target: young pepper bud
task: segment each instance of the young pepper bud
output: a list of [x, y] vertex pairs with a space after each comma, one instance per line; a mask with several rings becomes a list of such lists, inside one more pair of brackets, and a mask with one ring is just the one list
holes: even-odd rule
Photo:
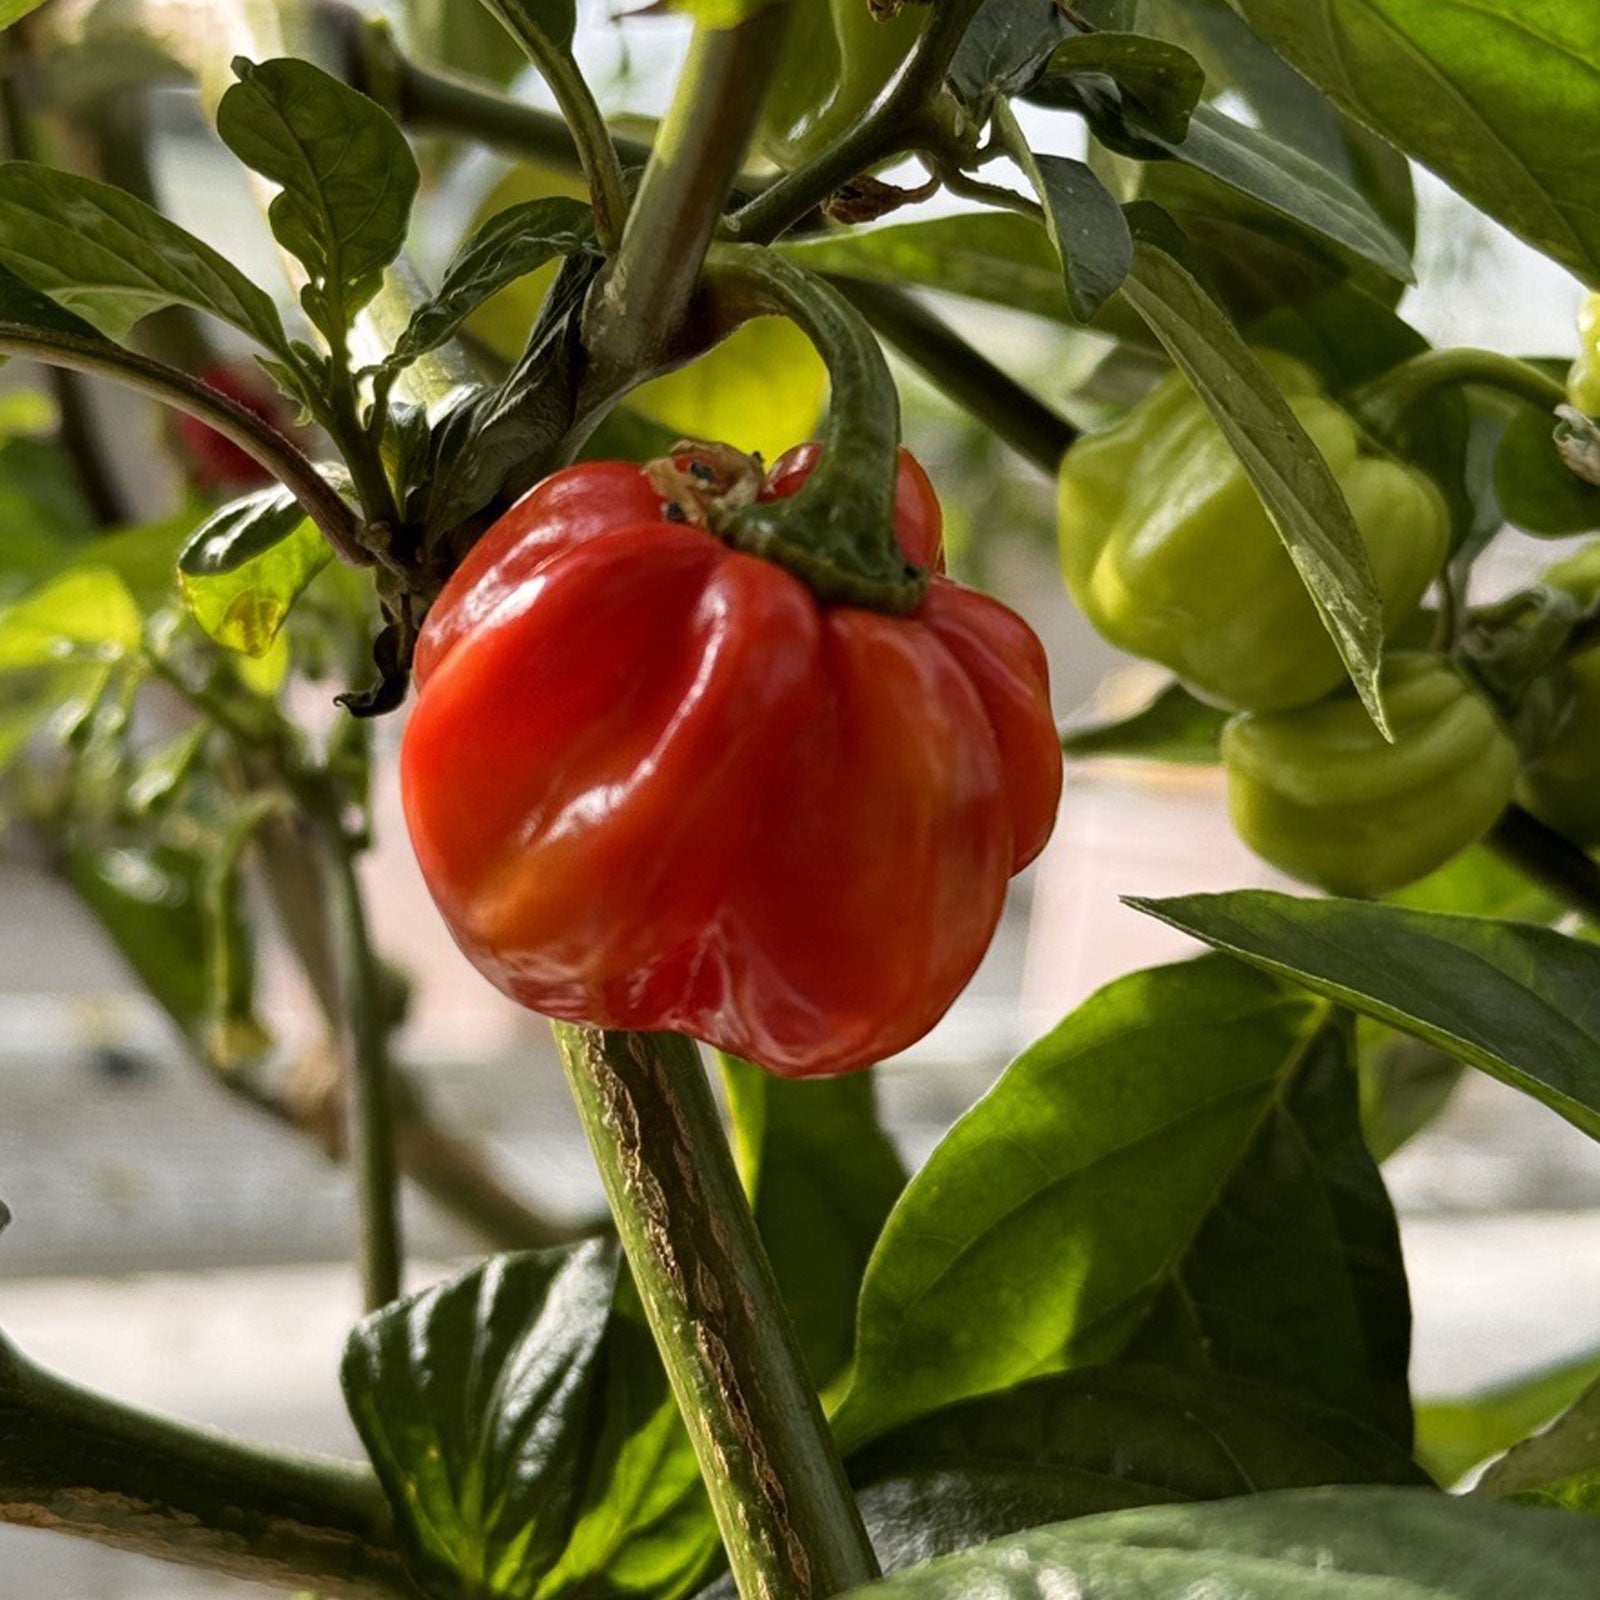
[[1378, 896], [1424, 877], [1482, 836], [1510, 801], [1518, 764], [1516, 749], [1486, 700], [1441, 656], [1401, 652], [1386, 660], [1381, 688], [1396, 742], [1386, 743], [1355, 696], [1347, 693], [1289, 711], [1238, 714], [1225, 725], [1222, 742], [1233, 822], [1241, 838], [1262, 858], [1292, 876], [1335, 893]]
[[[1079, 441], [1063, 459], [1059, 487], [1061, 552], [1068, 585], [1087, 618], [1112, 644], [1170, 667], [1198, 695], [1233, 710], [1276, 710], [1307, 704], [1338, 688], [1346, 671], [1264, 506], [1215, 420], [1180, 373], [1168, 376], [1117, 425]], [[1349, 415], [1327, 397], [1309, 368], [1270, 351], [1261, 358], [1340, 484], [1366, 546], [1390, 637], [1410, 618], [1447, 556], [1450, 526], [1447, 505], [1433, 481], [1413, 466], [1371, 452]]]

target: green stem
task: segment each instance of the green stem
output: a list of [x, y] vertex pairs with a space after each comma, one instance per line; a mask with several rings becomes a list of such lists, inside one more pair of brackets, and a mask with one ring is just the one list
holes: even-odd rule
[[[370, 38], [366, 54], [381, 54], [388, 93], [383, 102], [401, 125], [413, 131], [471, 139], [508, 154], [580, 174], [584, 171], [582, 152], [572, 130], [561, 116], [524, 104], [511, 96], [423, 68], [398, 51], [389, 32], [358, 16], [354, 20]], [[613, 133], [612, 145], [624, 167], [644, 167], [652, 149], [646, 141]], [[365, 76], [356, 86], [367, 89]]]
[[0, 1521], [52, 1529], [141, 1554], [288, 1589], [314, 1590], [329, 1600], [415, 1600], [416, 1592], [407, 1579], [381, 1489], [370, 1470], [346, 1462], [270, 1451], [117, 1403], [43, 1371], [0, 1342]]
[[[776, 48], [785, 19], [783, 5], [771, 5], [733, 28], [698, 27], [669, 111], [663, 120], [615, 261], [591, 298], [589, 317], [590, 394], [607, 403], [640, 375], [663, 366], [678, 338], [725, 201], [738, 174], [780, 52]], [[580, 410], [593, 409], [593, 399], [587, 397]]]
[[618, 154], [598, 105], [569, 48], [552, 38], [545, 28], [545, 19], [552, 9], [540, 0], [481, 0], [512, 32], [549, 86], [578, 148], [594, 207], [598, 239], [608, 255], [616, 249], [629, 208]]
[[1518, 806], [1511, 805], [1488, 835], [1488, 843], [1500, 856], [1584, 918], [1600, 924], [1600, 863], [1577, 845]]
[[992, 428], [1013, 450], [1053, 479], [1063, 456], [1078, 436], [1078, 430], [1012, 377], [991, 362], [910, 295], [887, 286], [835, 276], [828, 280], [871, 322], [875, 329], [938, 388]]
[[1525, 362], [1493, 352], [1469, 348], [1427, 350], [1405, 361], [1345, 397], [1349, 408], [1380, 437], [1389, 437], [1411, 409], [1440, 389], [1468, 385], [1488, 386], [1543, 409], [1552, 410], [1566, 402], [1564, 385]]
[[915, 610], [927, 588], [927, 574], [907, 562], [894, 536], [894, 517], [900, 422], [898, 395], [882, 351], [868, 326], [839, 291], [780, 255], [759, 246], [718, 245], [707, 256], [706, 297], [717, 326], [732, 326], [757, 315], [777, 313], [791, 318], [814, 343], [828, 366], [833, 391], [819, 462], [798, 494], [786, 500], [756, 503], [713, 518], [713, 528], [727, 543], [795, 571], [822, 600], [861, 605], [899, 615]]
[[351, 565], [372, 565], [372, 558], [360, 543], [360, 521], [310, 461], [269, 423], [196, 378], [139, 353], [88, 336], [43, 329], [30, 324], [0, 320], [0, 354], [18, 355], [74, 371], [104, 376], [199, 419], [250, 455], [290, 490], [339, 555]]
[[929, 113], [950, 61], [984, 0], [938, 0], [933, 15], [904, 72], [885, 99], [864, 119], [804, 165], [779, 180], [734, 215], [729, 224], [731, 237], [748, 242], [771, 242], [800, 221], [849, 180], [923, 144], [943, 142], [944, 131]]
[[367, 1310], [379, 1309], [399, 1296], [403, 1271], [393, 1073], [380, 973], [370, 939], [353, 847], [330, 801], [317, 818], [326, 861], [331, 942], [336, 955], [342, 990], [339, 1017], [350, 1107], [347, 1136], [357, 1185], [362, 1280]]
[[818, 1600], [877, 1578], [878, 1568], [746, 1201], [697, 1050], [678, 1036], [610, 1033], [556, 1023], [555, 1031], [576, 1103], [596, 1157], [622, 1243], [700, 1465], [742, 1600]]

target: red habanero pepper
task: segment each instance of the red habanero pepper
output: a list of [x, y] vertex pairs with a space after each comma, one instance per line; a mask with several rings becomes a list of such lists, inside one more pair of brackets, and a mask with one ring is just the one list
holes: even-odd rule
[[[482, 538], [429, 612], [415, 657], [419, 694], [401, 751], [407, 824], [426, 880], [459, 945], [498, 988], [539, 1012], [617, 1029], [682, 1031], [792, 1077], [843, 1072], [895, 1054], [929, 1031], [971, 977], [993, 936], [1008, 879], [1040, 851], [1053, 825], [1062, 776], [1043, 651], [1030, 627], [1002, 604], [937, 575], [909, 617], [820, 601], [796, 575], [678, 519], [641, 467], [605, 461], [566, 468], [539, 484]], [[895, 531], [908, 560], [935, 563], [942, 534], [937, 501], [919, 465], [901, 452]], [[759, 490], [763, 501], [794, 492], [816, 463], [815, 450], [783, 458]]]

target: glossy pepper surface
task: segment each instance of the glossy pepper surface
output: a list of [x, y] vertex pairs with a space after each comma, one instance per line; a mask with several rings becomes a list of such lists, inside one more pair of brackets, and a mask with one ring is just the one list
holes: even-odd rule
[[[1552, 738], [1525, 768], [1518, 785], [1518, 799], [1529, 811], [1576, 843], [1588, 847], [1600, 846], [1600, 649], [1591, 648], [1573, 655], [1566, 664], [1564, 688], [1568, 697], [1565, 713]], [[1600, 543], [1595, 543], [1545, 572], [1541, 582], [1567, 591], [1586, 607], [1600, 598]]]
[[[504, 992], [545, 1014], [618, 1028], [681, 1031], [793, 1076], [844, 1071], [896, 1053], [929, 1030], [969, 979], [992, 937], [1008, 878], [1041, 849], [1053, 824], [1062, 772], [1042, 649], [1028, 625], [1001, 604], [935, 575], [919, 608], [907, 618], [819, 602], [796, 576], [669, 515], [662, 493], [637, 465], [601, 461], [562, 470], [534, 489], [480, 541], [429, 613], [415, 659], [419, 696], [403, 740], [402, 790], [411, 837], [430, 888], [463, 951]], [[937, 565], [939, 505], [920, 468], [902, 452], [895, 517], [901, 549], [914, 563]], [[780, 460], [761, 490], [765, 499], [793, 491], [808, 473], [813, 453]]]
[[[1306, 704], [1337, 688], [1345, 671], [1278, 533], [1217, 424], [1180, 374], [1168, 376], [1116, 426], [1078, 441], [1063, 459], [1059, 482], [1060, 541], [1067, 583], [1081, 609], [1104, 638], [1135, 654], [1164, 663], [1200, 696], [1232, 709], [1273, 710]], [[1410, 465], [1367, 452], [1353, 420], [1325, 394], [1308, 367], [1268, 351], [1261, 357], [1339, 482], [1362, 534], [1383, 603], [1386, 634], [1393, 635], [1413, 613], [1448, 552], [1450, 515], [1431, 479]]]
[[1383, 670], [1382, 690], [1396, 743], [1386, 744], [1352, 693], [1284, 712], [1240, 714], [1226, 724], [1221, 741], [1236, 832], [1257, 854], [1290, 875], [1336, 893], [1375, 896], [1403, 887], [1442, 865], [1485, 833], [1510, 800], [1518, 762], [1514, 745], [1485, 700], [1441, 656], [1401, 652], [1389, 658]]
[[870, 0], [803, 0], [790, 6], [779, 66], [754, 138], [757, 154], [785, 169], [796, 167], [848, 130], [867, 113], [898, 72], [919, 37], [931, 7], [909, 0], [891, 16], [883, 5], [876, 14]]

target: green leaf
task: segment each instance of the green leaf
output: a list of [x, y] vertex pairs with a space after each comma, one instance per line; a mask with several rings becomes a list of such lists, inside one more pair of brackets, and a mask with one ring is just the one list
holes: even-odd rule
[[1340, 1031], [1327, 1028], [1326, 1013], [1236, 965], [1207, 959], [1137, 974], [1104, 988], [1013, 1064], [988, 1095], [956, 1124], [896, 1204], [862, 1289], [854, 1370], [835, 1424], [847, 1448], [931, 1410], [1053, 1371], [1098, 1364], [1123, 1354], [1274, 1379], [1402, 1429], [1406, 1309], [1387, 1198], [1359, 1147], [1353, 1080]]
[[1516, 1445], [1486, 1473], [1475, 1491], [1482, 1496], [1550, 1505], [1600, 1518], [1600, 1381], [1593, 1382], [1546, 1430]]
[[1539, 1100], [1592, 1136], [1600, 1139], [1600, 1025], [1592, 1003], [1600, 988], [1600, 948], [1546, 928], [1485, 918], [1439, 914], [1351, 900], [1302, 899], [1265, 890], [1156, 900], [1130, 899], [1127, 903], [1233, 955], [1418, 1037]]
[[1115, 722], [1068, 730], [1061, 739], [1064, 752], [1070, 757], [1110, 756], [1178, 763], [1214, 765], [1220, 761], [1219, 737], [1229, 714], [1198, 700], [1178, 683], [1167, 684], [1141, 711]]
[[314, 281], [302, 295], [309, 316], [337, 344], [350, 320], [376, 291], [382, 272], [402, 249], [419, 180], [418, 166], [399, 127], [378, 104], [306, 61], [286, 58], [255, 64], [241, 57], [233, 63], [239, 81], [222, 96], [217, 113], [218, 133], [243, 163], [282, 188], [268, 210], [274, 235], [307, 269]]
[[900, 1158], [879, 1124], [871, 1073], [858, 1073], [826, 1080], [789, 1081], [726, 1055], [720, 1057], [741, 1175], [751, 1196], [761, 1234], [816, 1386], [827, 1385], [848, 1362], [853, 1344], [856, 1301], [865, 1267], [906, 1177]]
[[448, 341], [471, 314], [509, 284], [560, 257], [596, 250], [592, 208], [585, 202], [555, 196], [509, 207], [489, 219], [462, 245], [446, 269], [439, 291], [416, 310], [383, 366], [394, 371]]
[[1386, 728], [1378, 691], [1378, 666], [1382, 648], [1381, 608], [1365, 546], [1336, 479], [1263, 367], [1224, 312], [1169, 250], [1141, 239], [1122, 293], [1155, 333], [1215, 417], [1272, 518], [1368, 712], [1380, 729]]
[[411, 0], [406, 10], [411, 32], [419, 55], [452, 71], [508, 88], [526, 65], [526, 59], [505, 28], [484, 4], [462, 4], [460, 0]]
[[[1417, 1407], [1417, 1458], [1442, 1485], [1453, 1484], [1476, 1466], [1518, 1444], [1574, 1402], [1586, 1387], [1600, 1379], [1600, 1352], [1592, 1352], [1578, 1359], [1549, 1367], [1463, 1399], [1422, 1401]], [[1594, 1450], [1592, 1464], [1600, 1471], [1600, 1451]]]
[[0, 322], [20, 324], [26, 327], [54, 333], [62, 333], [90, 340], [101, 340], [103, 336], [95, 326], [37, 290], [3, 263], [5, 257], [0, 253]]
[[1600, 11], [1587, 0], [1544, 0], [1535, 8], [1523, 0], [1231, 0], [1252, 28], [1353, 116], [1435, 171], [1468, 200], [1589, 283], [1600, 288], [1600, 209], [1594, 165], [1573, 155], [1589, 147], [1600, 113]]
[[1338, 1411], [1254, 1382], [1145, 1366], [1097, 1367], [1026, 1383], [1005, 1393], [963, 1403], [886, 1435], [850, 1462], [851, 1475], [885, 1569], [893, 1570], [1029, 1528], [1132, 1506], [1214, 1500], [1263, 1491], [1343, 1483], [1419, 1484], [1426, 1481], [1408, 1454], [1391, 1439]]
[[1014, 93], [1035, 78], [1054, 48], [1066, 34], [1069, 27], [1052, 0], [987, 0], [976, 13], [950, 63], [948, 78], [959, 94], [969, 101], [977, 101], [994, 92]]
[[1402, 282], [1413, 281], [1408, 250], [1358, 190], [1325, 167], [1269, 135], [1205, 105], [1195, 112], [1184, 140], [1170, 144], [1169, 153], [1354, 252]]
[[1527, 404], [1513, 403], [1508, 408], [1509, 418], [1494, 460], [1494, 492], [1506, 520], [1525, 531], [1538, 536], [1562, 536], [1600, 529], [1600, 486], [1585, 481], [1566, 466], [1555, 440], [1556, 418], [1549, 412]]
[[138, 650], [142, 640], [141, 617], [131, 594], [116, 573], [101, 566], [70, 571], [24, 598], [0, 608], [0, 672], [50, 666], [73, 660], [107, 663], [120, 660]]
[[[734, 27], [766, 8], [774, 0], [665, 0], [670, 9], [687, 14], [698, 24], [709, 28], [726, 29]], [[558, 0], [558, 3], [570, 3], [570, 0]], [[550, 9], [557, 10], [557, 4], [552, 4]], [[570, 41], [571, 28], [567, 34]]]
[[1073, 81], [1084, 77], [1109, 78], [1121, 92], [1121, 108], [1128, 119], [1147, 132], [1167, 140], [1182, 141], [1205, 86], [1205, 71], [1188, 51], [1168, 41], [1134, 33], [1099, 31], [1069, 37], [1054, 49], [1042, 75], [1029, 86], [1026, 98], [1048, 105], [1060, 103], [1064, 92], [1072, 105], [1077, 103]]
[[1345, 1487], [1284, 1492], [1193, 1506], [1140, 1508], [1091, 1517], [1036, 1530], [951, 1556], [848, 1594], [885, 1600], [1098, 1600], [1502, 1600], [1515, 1593], [1551, 1600], [1591, 1600], [1600, 1552], [1600, 1531], [1583, 1518], [1460, 1499], [1420, 1489]]
[[607, 1325], [616, 1273], [615, 1249], [593, 1242], [576, 1249], [497, 1257], [423, 1294], [407, 1297], [366, 1318], [351, 1334], [340, 1371], [347, 1405], [389, 1499], [399, 1532], [419, 1567], [457, 1600], [524, 1600], [534, 1594], [566, 1544], [599, 1418], [597, 1354]]
[[1085, 163], [1067, 158], [1037, 154], [1028, 147], [1009, 107], [1002, 101], [996, 104], [995, 118], [1008, 147], [1028, 177], [1043, 207], [1047, 230], [1062, 264], [1070, 312], [1078, 321], [1089, 321], [1125, 280], [1133, 259], [1133, 239], [1120, 205]]
[[0, 0], [0, 28], [8, 27], [37, 8], [44, 0]]
[[692, 1445], [630, 1281], [620, 1285], [605, 1344], [603, 1390], [598, 1403], [602, 1423], [570, 1540], [558, 1564], [540, 1587], [539, 1600], [603, 1595], [675, 1600], [699, 1587], [723, 1549]]
[[[286, 350], [286, 337], [272, 299], [223, 256], [125, 190], [31, 162], [0, 163], [0, 262], [26, 284], [69, 312], [78, 314], [107, 338], [121, 339], [145, 316], [169, 306], [182, 305], [213, 314], [280, 355]], [[0, 290], [0, 315], [81, 336], [87, 330], [79, 316], [52, 319], [46, 305], [25, 306]]]
[[262, 657], [271, 646], [296, 599], [331, 558], [331, 549], [288, 489], [276, 486], [251, 494], [220, 509], [197, 528], [178, 556], [179, 583], [185, 602], [207, 635], [223, 646], [251, 657]]
[[203, 900], [204, 861], [199, 851], [133, 843], [120, 846], [81, 846], [68, 849], [65, 860], [65, 878], [145, 989], [187, 1037], [201, 1041], [210, 1009], [206, 927]]
[[1060, 259], [1045, 228], [1025, 216], [993, 211], [835, 233], [786, 242], [778, 248], [813, 271], [839, 273], [893, 285], [926, 287], [1006, 306], [1068, 324], [1075, 322], [1065, 290]]

